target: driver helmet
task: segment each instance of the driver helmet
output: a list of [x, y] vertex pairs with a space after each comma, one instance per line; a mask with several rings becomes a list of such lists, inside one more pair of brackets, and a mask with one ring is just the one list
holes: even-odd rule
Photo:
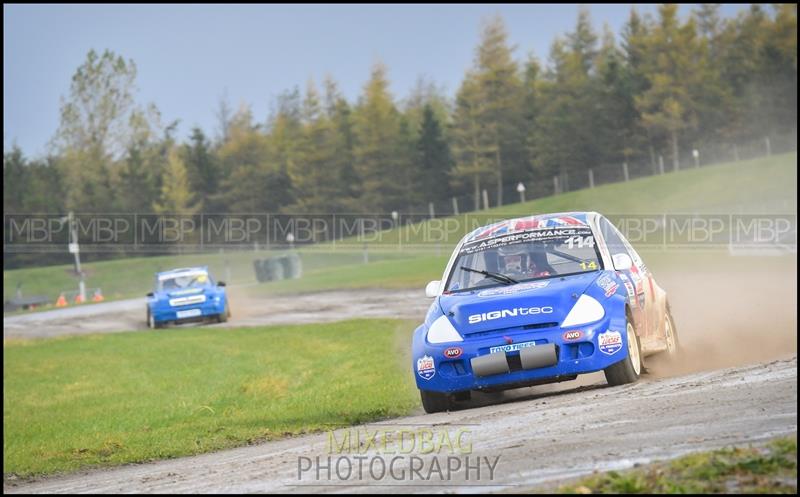
[[528, 270], [529, 256], [526, 250], [520, 245], [512, 246], [501, 247], [497, 250], [500, 257], [500, 268], [506, 273], [516, 273], [518, 274]]

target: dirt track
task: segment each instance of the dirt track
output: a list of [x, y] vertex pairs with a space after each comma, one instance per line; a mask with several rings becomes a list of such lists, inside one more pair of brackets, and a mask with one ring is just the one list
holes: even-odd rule
[[[471, 431], [472, 456], [499, 458], [491, 481], [485, 473], [480, 482], [457, 475], [447, 482], [429, 480], [425, 485], [402, 489], [392, 485], [420, 485], [419, 480], [399, 482], [390, 479], [333, 481], [306, 472], [298, 479], [298, 457], [328, 457], [330, 448], [328, 434], [312, 435], [182, 459], [53, 477], [37, 481], [5, 481], [4, 492], [215, 492], [446, 491], [469, 492], [528, 488], [598, 470], [625, 468], [655, 459], [670, 458], [687, 452], [758, 441], [797, 431], [797, 310], [796, 261], [781, 274], [764, 273], [751, 265], [747, 272], [655, 273], [660, 284], [668, 291], [685, 353], [679, 362], [668, 364], [655, 360], [648, 361], [649, 374], [636, 384], [608, 389], [601, 373], [583, 376], [573, 382], [518, 390], [496, 398], [479, 397], [475, 408], [434, 415], [418, 414], [371, 425], [367, 428], [401, 429], [415, 426], [453, 432], [460, 427]], [[252, 300], [238, 299], [249, 311], [238, 311], [229, 326], [337, 320], [361, 315], [420, 318], [429, 304], [419, 290], [397, 291], [369, 290]], [[88, 321], [78, 316], [56, 321], [28, 315], [40, 323], [5, 323], [4, 336], [52, 335], [70, 331], [90, 332]], [[106, 324], [131, 322], [132, 329], [141, 329], [141, 308], [103, 313]], [[417, 454], [428, 468], [434, 456]], [[410, 460], [404, 460], [400, 466], [409, 469]]]
[[[406, 318], [417, 319], [424, 315], [430, 303], [421, 290], [369, 290], [333, 291], [302, 295], [258, 297], [251, 296], [247, 288], [230, 287], [232, 316], [228, 323], [210, 325], [217, 327], [229, 327], [338, 321], [357, 317]], [[145, 299], [140, 298], [16, 316], [4, 319], [4, 338], [42, 338], [66, 335], [119, 332], [147, 329], [145, 321]]]
[[[435, 474], [428, 482], [409, 481], [411, 457], [403, 457], [395, 466], [396, 477], [405, 469], [405, 481], [374, 473], [353, 471], [349, 479], [340, 480], [334, 471], [330, 479], [323, 469], [318, 479], [315, 470], [304, 471], [305, 457], [312, 462], [319, 455], [325, 465], [331, 447], [328, 434], [313, 435], [176, 460], [90, 472], [30, 482], [6, 482], [3, 492], [205, 492], [348, 492], [446, 491], [473, 492], [524, 488], [584, 474], [594, 470], [621, 469], [653, 460], [675, 457], [687, 452], [761, 441], [797, 430], [797, 357], [785, 360], [664, 379], [646, 379], [636, 384], [612, 388], [597, 384], [554, 394], [536, 394], [500, 404], [440, 414], [405, 417], [360, 428], [393, 431], [426, 428], [438, 433], [445, 429], [453, 439], [460, 428], [467, 433], [462, 440], [471, 444], [470, 457], [488, 458], [495, 465], [491, 473], [483, 466], [483, 477], [466, 480], [464, 472], [451, 472], [449, 482]], [[413, 453], [421, 461], [424, 478], [436, 454]], [[370, 460], [381, 450], [380, 446], [367, 452], [343, 455], [353, 465], [356, 455]], [[447, 449], [437, 457], [443, 466], [448, 453]], [[383, 455], [383, 460], [388, 463], [395, 455]], [[338, 431], [337, 440], [343, 440], [343, 431]], [[341, 455], [335, 453], [334, 465]]]

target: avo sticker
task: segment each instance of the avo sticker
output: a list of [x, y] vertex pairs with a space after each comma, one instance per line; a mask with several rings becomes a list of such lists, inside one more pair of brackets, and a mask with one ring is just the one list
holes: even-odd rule
[[444, 350], [443, 355], [447, 358], [452, 359], [457, 358], [461, 356], [464, 350], [460, 347], [456, 346], [454, 347], [450, 347]]
[[426, 380], [430, 379], [434, 376], [435, 372], [435, 368], [434, 359], [430, 356], [425, 355], [417, 360], [417, 372], [420, 377]]
[[564, 332], [562, 336], [565, 341], [572, 341], [580, 339], [583, 335], [582, 331], [578, 330], [574, 330], [570, 331]]

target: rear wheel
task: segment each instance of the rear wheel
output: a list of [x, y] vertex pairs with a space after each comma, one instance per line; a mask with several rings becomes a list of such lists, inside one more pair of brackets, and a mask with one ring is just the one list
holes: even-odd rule
[[664, 320], [665, 339], [667, 347], [666, 354], [669, 359], [674, 359], [680, 354], [680, 344], [669, 305], [667, 305]]
[[621, 385], [636, 382], [639, 378], [642, 370], [641, 353], [639, 342], [633, 326], [629, 318], [626, 328], [626, 335], [628, 347], [628, 353], [625, 359], [605, 369], [604, 371], [608, 384], [612, 386]]
[[148, 328], [153, 329], [158, 329], [163, 327], [163, 324], [155, 320], [154, 316], [153, 315], [148, 306], [147, 313], [147, 322]]
[[426, 413], [433, 413], [446, 411], [451, 409], [453, 405], [449, 395], [441, 393], [422, 390], [420, 390], [420, 394], [423, 407]]

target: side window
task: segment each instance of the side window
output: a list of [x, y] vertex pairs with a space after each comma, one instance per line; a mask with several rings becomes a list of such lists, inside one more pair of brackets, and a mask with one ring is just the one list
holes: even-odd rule
[[639, 255], [632, 246], [628, 240], [623, 237], [622, 240], [626, 247], [635, 264], [641, 269], [645, 269], [643, 261]]
[[630, 255], [625, 244], [617, 231], [613, 226], [606, 218], [602, 217], [599, 224], [601, 232], [606, 243], [609, 251], [612, 257], [621, 253]]
[[601, 220], [600, 226], [612, 257], [619, 253], [625, 253], [629, 255], [636, 266], [642, 269], [643, 265], [643, 261], [631, 245], [607, 219], [603, 218]]

